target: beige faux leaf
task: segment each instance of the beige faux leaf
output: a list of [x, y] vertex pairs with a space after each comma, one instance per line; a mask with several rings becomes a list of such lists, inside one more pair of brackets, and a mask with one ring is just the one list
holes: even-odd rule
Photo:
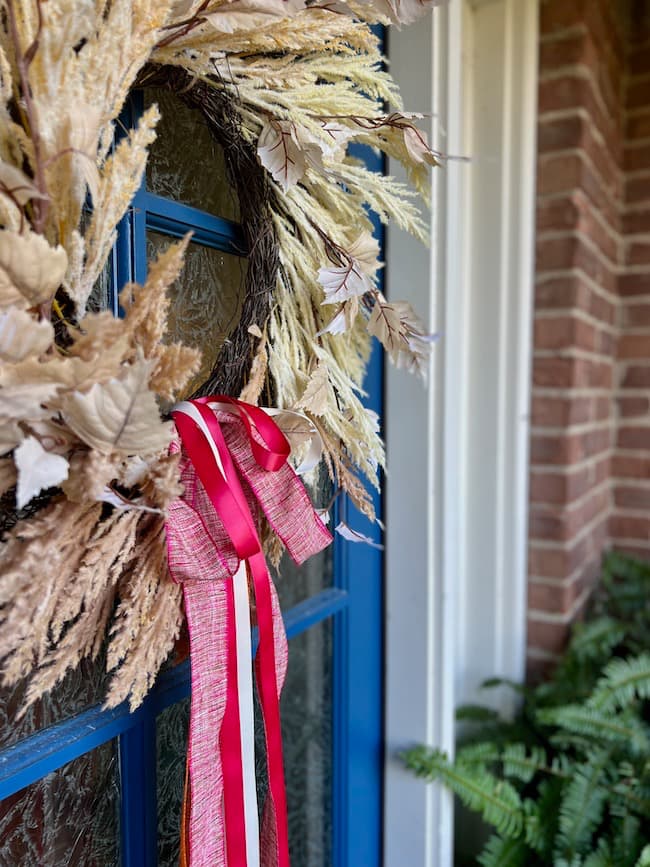
[[31, 180], [18, 168], [10, 164], [0, 160], [0, 192], [8, 196], [21, 206], [25, 205], [27, 201], [34, 198], [43, 199], [47, 197], [40, 193], [40, 192]]
[[334, 396], [332, 387], [329, 378], [329, 372], [327, 366], [324, 362], [320, 361], [312, 374], [300, 399], [296, 405], [297, 408], [301, 408], [320, 416], [325, 415], [334, 403]]
[[348, 299], [361, 296], [373, 289], [373, 285], [370, 279], [354, 259], [351, 258], [340, 265], [320, 269], [318, 273], [318, 280], [323, 287], [325, 298], [322, 304], [335, 304]]
[[365, 4], [375, 7], [380, 14], [389, 18], [392, 23], [397, 25], [406, 24], [411, 24], [431, 10], [436, 6], [444, 5], [448, 0], [365, 0]]
[[318, 279], [323, 287], [325, 294], [324, 304], [337, 303], [361, 296], [373, 289], [373, 278], [379, 266], [378, 258], [379, 248], [377, 240], [368, 232], [364, 231], [342, 255], [340, 264], [320, 269], [318, 273]]
[[290, 17], [305, 8], [305, 0], [233, 0], [223, 4], [213, 12], [204, 16], [215, 29], [222, 33], [232, 33], [238, 30], [249, 30], [265, 26], [274, 20]]
[[402, 329], [399, 311], [393, 305], [377, 300], [375, 304], [367, 326], [368, 332], [377, 337], [387, 351], [392, 354], [404, 348], [406, 344], [402, 334]]
[[249, 326], [247, 330], [249, 334], [253, 336], [261, 339], [263, 337], [263, 333], [257, 324], [254, 323]]
[[73, 392], [65, 397], [63, 404], [63, 415], [66, 422], [82, 441], [101, 452], [115, 451], [125, 455], [138, 454], [144, 457], [164, 449], [168, 446], [171, 436], [171, 424], [161, 422], [155, 398], [148, 385], [152, 362], [140, 360], [127, 368], [121, 379], [113, 379], [104, 384], [96, 384], [85, 394]]
[[11, 362], [18, 362], [30, 356], [38, 356], [47, 350], [54, 340], [54, 331], [50, 322], [45, 320], [37, 321], [28, 313], [15, 307], [11, 307], [7, 310], [0, 313], [0, 359]]
[[306, 166], [305, 154], [295, 139], [292, 122], [281, 120], [272, 120], [266, 122], [259, 137], [257, 151], [260, 162], [271, 174], [274, 179], [282, 186], [285, 191], [298, 182], [303, 176]]
[[338, 311], [332, 319], [322, 329], [317, 332], [316, 336], [318, 337], [328, 333], [334, 335], [342, 334], [347, 330], [348, 324], [347, 326], [346, 312], [344, 307], [342, 304]]
[[369, 275], [374, 275], [379, 266], [378, 258], [379, 254], [379, 244], [376, 238], [368, 231], [364, 231], [358, 237], [350, 246], [347, 251], [352, 258], [356, 261], [364, 272]]
[[33, 383], [4, 386], [0, 388], [0, 419], [31, 420], [46, 418], [52, 416], [52, 411], [43, 405], [53, 399], [59, 390], [57, 383], [47, 382], [38, 384]]
[[439, 165], [434, 154], [428, 144], [426, 133], [413, 126], [407, 126], [404, 130], [404, 143], [407, 151], [414, 163], [419, 164], [423, 163], [432, 166]]
[[23, 234], [10, 231], [0, 231], [0, 309], [15, 305], [25, 308], [39, 305], [50, 300], [62, 282], [67, 266], [67, 253], [61, 245], [53, 249], [43, 236], [30, 232]]
[[67, 460], [61, 456], [47, 452], [35, 437], [29, 436], [15, 449], [14, 458], [18, 476], [16, 498], [17, 509], [23, 508], [26, 504], [43, 490], [59, 484], [68, 477], [69, 464]]

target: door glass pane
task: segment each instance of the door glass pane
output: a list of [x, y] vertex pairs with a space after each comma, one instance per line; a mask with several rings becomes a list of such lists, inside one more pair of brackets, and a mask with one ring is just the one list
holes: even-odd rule
[[292, 867], [331, 867], [332, 815], [331, 811], [332, 789], [332, 622], [328, 619], [290, 641], [288, 674], [282, 696], [282, 720], [287, 788], [291, 860]]
[[185, 772], [186, 754], [190, 708], [190, 699], [188, 698], [167, 708], [158, 716], [156, 725], [157, 767], [158, 852], [158, 867], [177, 867], [180, 850], [180, 830]]
[[[278, 571], [274, 578], [283, 613], [298, 603], [319, 592], [332, 586], [333, 582], [333, 544], [318, 554], [310, 558], [299, 567], [295, 564], [288, 554], [284, 554]], [[332, 494], [332, 485], [325, 467], [321, 464], [315, 485], [306, 489], [316, 509], [328, 509]], [[333, 518], [330, 514], [330, 528]]]
[[[167, 340], [179, 341], [201, 350], [203, 355], [201, 369], [186, 388], [186, 393], [190, 394], [207, 379], [213, 368], [218, 354], [224, 342], [237, 325], [241, 313], [248, 260], [191, 242], [186, 253], [184, 266], [180, 276], [170, 289], [171, 304], [169, 309]], [[171, 244], [173, 239], [154, 231], [147, 231], [147, 260], [151, 261]]]
[[0, 747], [5, 747], [13, 744], [30, 734], [69, 717], [102, 701], [105, 697], [108, 678], [106, 671], [105, 655], [101, 653], [95, 661], [84, 659], [76, 670], [72, 671], [46, 695], [32, 705], [25, 715], [18, 720], [28, 683], [25, 679], [12, 688], [0, 687]]
[[148, 191], [237, 222], [240, 218], [238, 199], [228, 182], [223, 148], [215, 141], [200, 110], [190, 108], [180, 99], [167, 90], [155, 88], [143, 88], [145, 109], [156, 102], [162, 115], [157, 127], [157, 137], [151, 148], [146, 170], [146, 186]]
[[30, 867], [119, 867], [119, 780], [116, 742], [109, 742], [66, 765], [0, 803], [0, 864]]
[[[329, 618], [292, 639], [289, 646], [289, 665], [281, 701], [282, 726], [289, 825], [289, 841], [292, 867], [331, 867], [332, 861], [332, 689], [332, 622]], [[258, 779], [258, 795], [261, 809], [267, 788], [264, 754], [264, 736], [260, 713], [257, 706], [256, 736]]]

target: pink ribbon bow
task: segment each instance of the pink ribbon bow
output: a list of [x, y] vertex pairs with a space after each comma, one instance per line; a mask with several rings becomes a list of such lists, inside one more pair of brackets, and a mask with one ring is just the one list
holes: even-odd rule
[[[184, 451], [180, 468], [185, 494], [169, 506], [166, 529], [170, 572], [176, 582], [182, 583], [190, 640], [192, 695], [188, 755], [190, 798], [189, 837], [189, 867], [289, 867], [288, 832], [279, 707], [279, 698], [287, 667], [287, 642], [275, 589], [269, 574], [257, 530], [260, 508], [298, 565], [331, 543], [331, 536], [313, 509], [304, 487], [287, 461], [290, 448], [279, 428], [262, 409], [228, 397], [218, 396], [183, 402], [172, 412]], [[259, 845], [256, 801], [251, 807], [250, 776], [254, 777], [252, 718], [252, 691], [246, 678], [250, 676], [250, 624], [248, 612], [248, 575], [254, 591], [259, 640], [255, 661], [255, 673], [264, 723], [269, 784]]]

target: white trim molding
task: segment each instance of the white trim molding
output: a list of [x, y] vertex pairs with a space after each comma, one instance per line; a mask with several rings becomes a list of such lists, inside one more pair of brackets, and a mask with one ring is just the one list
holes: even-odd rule
[[405, 772], [395, 754], [412, 743], [430, 743], [453, 753], [456, 704], [475, 699], [480, 681], [493, 674], [522, 679], [525, 665], [525, 636], [528, 455], [533, 268], [538, 0], [453, 0], [426, 22], [390, 35], [389, 58], [408, 109], [431, 112], [430, 138], [435, 148], [453, 156], [467, 155], [471, 161], [450, 160], [432, 172], [430, 250], [424, 250], [393, 226], [388, 228], [386, 254], [388, 295], [409, 299], [440, 336], [433, 355], [427, 387], [389, 368], [386, 387], [386, 429], [388, 458], [386, 560], [386, 746], [384, 867], [449, 867], [453, 862], [453, 814], [451, 797], [439, 787], [426, 785]]

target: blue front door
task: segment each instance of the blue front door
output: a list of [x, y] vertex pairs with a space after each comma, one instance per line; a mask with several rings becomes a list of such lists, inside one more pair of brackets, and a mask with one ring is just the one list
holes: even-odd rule
[[[189, 661], [168, 665], [142, 706], [133, 714], [124, 706], [108, 712], [100, 708], [105, 679], [100, 665], [88, 667], [68, 679], [17, 724], [20, 691], [3, 694], [0, 722], [0, 867], [54, 867], [76, 865], [140, 867], [176, 865], [189, 705]], [[381, 854], [382, 697], [382, 552], [337, 538], [333, 547], [299, 569], [283, 563], [277, 583], [290, 643], [289, 669], [282, 702], [292, 867], [379, 867]], [[160, 102], [162, 119], [145, 180], [124, 221], [112, 260], [95, 294], [95, 304], [117, 309], [117, 291], [127, 280], [145, 280], [148, 261], [174, 239], [193, 231], [183, 276], [172, 290], [176, 334], [207, 348], [227, 338], [229, 323], [236, 317], [246, 266], [235, 197], [227, 182], [207, 190], [197, 169], [208, 158], [214, 168], [224, 158], [198, 114], [164, 91], [144, 90], [131, 99], [131, 122], [146, 102]], [[367, 384], [372, 408], [381, 413], [381, 357], [374, 352]], [[335, 516], [372, 535], [374, 531], [342, 501]]]

